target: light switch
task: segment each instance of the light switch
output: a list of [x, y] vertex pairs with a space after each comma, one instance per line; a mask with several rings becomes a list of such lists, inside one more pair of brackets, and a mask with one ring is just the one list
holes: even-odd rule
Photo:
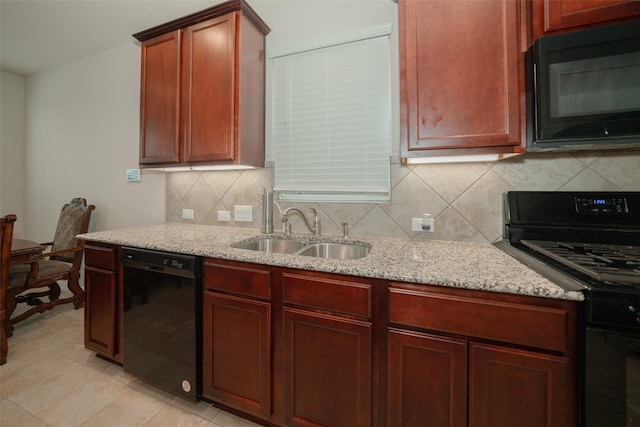
[[252, 215], [253, 211], [252, 206], [235, 205], [234, 208], [234, 217], [235, 221], [240, 222], [252, 222], [253, 220]]

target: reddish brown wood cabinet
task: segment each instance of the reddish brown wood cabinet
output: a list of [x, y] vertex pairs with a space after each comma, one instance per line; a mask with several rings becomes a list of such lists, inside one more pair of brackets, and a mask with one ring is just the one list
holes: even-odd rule
[[389, 318], [387, 374], [387, 426], [420, 426], [425, 419], [439, 420], [434, 425], [482, 427], [510, 427], [515, 423], [528, 427], [571, 427], [576, 425], [577, 414], [576, 393], [577, 306], [575, 302], [422, 286], [393, 283], [389, 290]]
[[285, 424], [291, 426], [367, 427], [372, 425], [372, 324], [370, 319], [372, 286], [364, 280], [339, 278], [324, 274], [313, 276], [286, 271], [283, 275], [284, 325], [284, 356]]
[[622, 20], [640, 18], [640, 2], [636, 0], [532, 0], [532, 26], [534, 39], [546, 35], [616, 22]]
[[178, 107], [180, 102], [180, 58], [181, 32], [177, 30], [142, 43], [141, 116], [140, 164], [172, 164], [179, 163], [182, 158], [180, 150], [180, 111]]
[[134, 35], [142, 44], [140, 164], [148, 166], [207, 165], [237, 164], [262, 167], [264, 162], [264, 54], [265, 36], [270, 30], [243, 0], [233, 0]]
[[[400, 427], [434, 425], [482, 427], [512, 427], [514, 420], [524, 427], [575, 427], [577, 416], [577, 315], [579, 302], [405, 283], [207, 258], [203, 261], [203, 396], [216, 404], [262, 422], [280, 426]], [[122, 296], [118, 247], [91, 243], [86, 245], [85, 287], [86, 291], [85, 346], [113, 361], [122, 363]]]
[[399, 0], [400, 48], [401, 156], [405, 158], [446, 155], [523, 152], [521, 119], [524, 113], [523, 64], [520, 42], [520, 1], [506, 0], [472, 1], [443, 1]]
[[122, 303], [122, 287], [119, 279], [118, 256], [120, 250], [116, 247], [99, 245], [93, 243], [85, 245], [85, 272], [84, 276], [85, 296], [85, 311], [84, 315], [85, 327], [84, 335], [85, 347], [94, 351], [102, 357], [120, 364], [123, 364]]
[[388, 335], [388, 355], [387, 426], [422, 426], [427, 418], [434, 426], [467, 427], [467, 375], [468, 345], [466, 340], [397, 329], [390, 329]]
[[272, 383], [271, 378], [272, 367], [271, 320], [271, 274], [269, 270], [256, 266], [225, 262], [207, 259], [204, 264], [203, 289], [203, 396], [212, 400], [264, 419], [269, 419], [271, 412]]
[[574, 376], [571, 371], [575, 369], [575, 360], [566, 357], [485, 344], [471, 343], [469, 365], [469, 427], [490, 427], [511, 426], [516, 418], [520, 427], [536, 427], [571, 426], [576, 425], [576, 408], [573, 394], [568, 390], [576, 390], [571, 386]]

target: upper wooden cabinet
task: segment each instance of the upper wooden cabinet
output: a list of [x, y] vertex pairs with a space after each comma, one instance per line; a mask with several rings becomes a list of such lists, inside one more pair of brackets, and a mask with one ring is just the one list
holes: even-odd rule
[[640, 16], [640, 1], [636, 0], [532, 0], [532, 29], [534, 40], [540, 36], [600, 25], [629, 18], [636, 18]]
[[147, 166], [211, 165], [241, 165], [262, 167], [264, 163], [264, 62], [265, 36], [270, 30], [243, 0], [233, 0], [133, 35], [142, 42], [141, 89], [141, 117], [140, 164]]
[[401, 156], [405, 158], [444, 155], [502, 153], [524, 152], [521, 122], [524, 107], [523, 66], [520, 42], [520, 1], [504, 0], [476, 1], [443, 1], [399, 0], [400, 46]]

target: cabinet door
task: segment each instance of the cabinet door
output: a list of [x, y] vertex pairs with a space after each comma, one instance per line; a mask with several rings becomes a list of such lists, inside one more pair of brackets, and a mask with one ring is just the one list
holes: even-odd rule
[[576, 425], [575, 415], [569, 408], [575, 408], [575, 404], [570, 401], [569, 390], [575, 390], [571, 385], [571, 376], [568, 359], [564, 358], [518, 350], [479, 344], [472, 344], [470, 349], [469, 398], [469, 427], [512, 427], [516, 419], [518, 427], [570, 427]]
[[392, 329], [388, 331], [387, 390], [387, 426], [392, 427], [425, 426], [425, 420], [429, 420], [429, 425], [438, 426], [463, 427], [467, 425], [467, 341], [419, 333]]
[[[427, 156], [429, 152], [441, 154], [469, 154], [487, 152], [509, 152], [520, 151], [521, 137], [520, 123], [522, 107], [520, 89], [522, 64], [519, 43], [519, 1], [503, 0], [474, 1], [441, 1], [399, 0], [401, 76], [401, 120], [404, 134], [402, 140], [402, 157]], [[451, 149], [465, 149], [462, 153]]]
[[236, 23], [236, 13], [231, 13], [188, 27], [184, 33], [183, 74], [183, 115], [185, 134], [185, 161], [190, 162], [222, 160], [234, 160], [235, 136], [234, 118], [236, 114], [235, 79], [235, 71], [236, 45], [235, 41]]
[[[539, 0], [534, 2], [534, 16], [544, 20], [544, 33], [552, 33], [605, 22], [622, 18], [640, 16], [640, 2], [636, 0]], [[536, 7], [543, 10], [539, 11], [535, 10]]]
[[372, 331], [370, 323], [300, 310], [284, 308], [284, 318], [285, 420], [286, 425], [295, 426], [367, 427], [371, 426], [372, 396]]
[[85, 347], [122, 364], [122, 355], [120, 351], [119, 340], [120, 329], [118, 319], [118, 297], [117, 276], [115, 272], [95, 268], [87, 266], [85, 270], [85, 311], [84, 315], [85, 321]]
[[206, 291], [203, 300], [203, 395], [209, 398], [246, 412], [266, 418], [271, 414], [271, 361], [270, 304], [263, 302], [220, 294]]
[[170, 164], [180, 162], [180, 106], [180, 31], [175, 31], [157, 37], [142, 43], [141, 102], [141, 121], [140, 164]]

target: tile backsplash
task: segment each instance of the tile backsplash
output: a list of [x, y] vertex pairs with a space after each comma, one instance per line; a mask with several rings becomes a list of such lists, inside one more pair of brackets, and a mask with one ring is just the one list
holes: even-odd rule
[[[494, 242], [502, 236], [502, 193], [509, 190], [624, 191], [640, 191], [640, 152], [609, 152], [581, 154], [527, 154], [510, 158], [496, 163], [471, 163], [404, 166], [392, 163], [392, 190], [391, 201], [386, 203], [328, 203], [278, 202], [283, 209], [295, 205], [306, 211], [312, 207], [316, 208], [322, 219], [322, 234], [341, 234], [341, 221], [347, 221], [351, 235], [400, 237], [479, 242]], [[244, 171], [212, 171], [167, 173], [166, 221], [257, 228], [261, 227], [261, 189], [273, 187], [273, 168]], [[218, 222], [217, 211], [230, 211], [233, 220], [234, 205], [251, 205], [253, 209], [253, 222]], [[430, 213], [435, 219], [435, 233], [411, 232], [411, 217], [420, 217], [422, 213]], [[307, 232], [297, 216], [291, 218], [293, 232]], [[182, 219], [182, 209], [194, 209], [194, 220]], [[274, 230], [280, 230], [279, 216], [274, 213]]]

